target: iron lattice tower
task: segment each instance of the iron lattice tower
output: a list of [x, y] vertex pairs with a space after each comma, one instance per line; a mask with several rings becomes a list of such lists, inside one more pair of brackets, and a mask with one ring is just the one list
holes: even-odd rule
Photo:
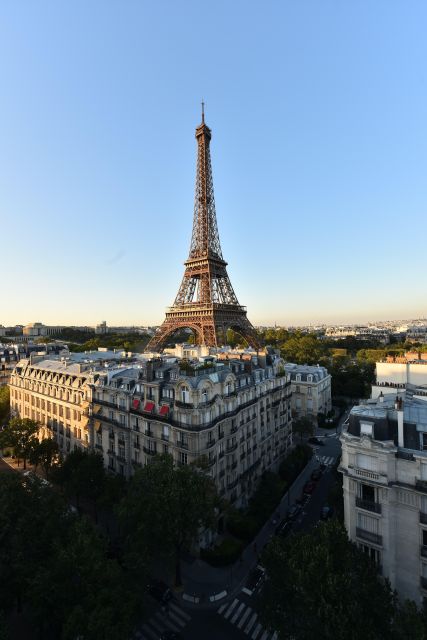
[[226, 343], [226, 332], [228, 328], [234, 329], [253, 347], [258, 349], [260, 345], [254, 328], [247, 318], [245, 308], [239, 304], [226, 270], [227, 264], [223, 258], [217, 226], [210, 153], [211, 131], [204, 121], [204, 110], [202, 105], [202, 123], [196, 128], [197, 152], [197, 167], [193, 227], [189, 256], [185, 263], [185, 272], [173, 306], [167, 310], [165, 320], [147, 346], [147, 351], [159, 351], [169, 336], [180, 328], [190, 328], [194, 331], [197, 343], [209, 346], [218, 346]]

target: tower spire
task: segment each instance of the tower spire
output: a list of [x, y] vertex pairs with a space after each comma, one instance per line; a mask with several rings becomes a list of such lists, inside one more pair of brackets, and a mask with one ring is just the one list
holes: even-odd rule
[[218, 346], [226, 343], [226, 332], [229, 327], [241, 334], [252, 347], [259, 348], [258, 336], [246, 316], [246, 310], [239, 303], [228, 276], [221, 249], [216, 216], [210, 152], [211, 130], [204, 122], [204, 102], [202, 102], [202, 123], [196, 128], [197, 156], [196, 185], [192, 233], [189, 254], [185, 264], [185, 272], [173, 305], [166, 313], [166, 318], [163, 324], [147, 346], [147, 350], [157, 350], [161, 348], [169, 336], [180, 328], [189, 327], [196, 333], [196, 342], [209, 346]]

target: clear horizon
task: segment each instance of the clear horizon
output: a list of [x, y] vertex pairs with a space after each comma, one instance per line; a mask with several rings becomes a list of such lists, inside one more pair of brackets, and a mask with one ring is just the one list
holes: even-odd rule
[[0, 53], [3, 73], [0, 88], [0, 181], [2, 197], [0, 203], [3, 273], [0, 325], [40, 321], [45, 324], [94, 325], [105, 319], [109, 325], [160, 325], [177, 292], [190, 245], [195, 177], [195, 128], [200, 122], [200, 100], [206, 101], [206, 121], [213, 133], [211, 148], [218, 227], [230, 278], [239, 300], [254, 325], [351, 324], [427, 316], [424, 251], [415, 242], [427, 232], [427, 141], [425, 64], [427, 6], [421, 1], [348, 4], [330, 0], [295, 3], [215, 2], [201, 6], [191, 0], [183, 6], [168, 2], [152, 4], [102, 2], [63, 4], [43, 0], [36, 5], [5, 2], [0, 9]]

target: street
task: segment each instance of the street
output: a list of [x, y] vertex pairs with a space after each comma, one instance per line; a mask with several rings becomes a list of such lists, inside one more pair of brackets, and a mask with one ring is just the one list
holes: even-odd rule
[[[187, 608], [182, 601], [174, 603], [171, 613], [162, 612], [160, 608], [142, 627], [139, 634], [134, 636], [139, 640], [158, 640], [161, 628], [169, 628], [179, 632], [184, 640], [214, 640], [225, 639], [276, 640], [277, 635], [264, 629], [259, 621], [255, 605], [257, 590], [249, 596], [244, 581], [230, 597], [209, 609]], [[283, 518], [289, 507], [301, 496], [304, 485], [310, 478], [312, 471], [322, 463], [327, 465], [310, 498], [294, 523], [292, 530], [296, 532], [308, 530], [318, 522], [321, 508], [327, 501], [328, 494], [335, 480], [332, 468], [340, 454], [341, 448], [338, 434], [333, 433], [321, 438], [324, 446], [314, 446], [312, 459], [284, 497], [277, 511]], [[257, 536], [257, 543], [259, 552], [273, 537], [277, 523], [269, 520]]]

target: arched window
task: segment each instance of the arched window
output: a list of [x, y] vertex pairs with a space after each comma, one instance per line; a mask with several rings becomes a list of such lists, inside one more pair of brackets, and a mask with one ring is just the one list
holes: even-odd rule
[[208, 392], [206, 388], [204, 388], [201, 393], [201, 399], [202, 403], [204, 403], [208, 401]]

